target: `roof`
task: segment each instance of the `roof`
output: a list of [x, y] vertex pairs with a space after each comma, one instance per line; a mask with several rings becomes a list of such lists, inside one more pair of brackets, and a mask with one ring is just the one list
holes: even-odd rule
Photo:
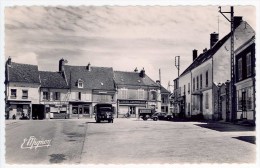
[[60, 72], [55, 72], [43, 71], [39, 71], [40, 75], [41, 83], [41, 87], [49, 88], [53, 88], [62, 89], [69, 88], [63, 76]]
[[[188, 68], [186, 68], [180, 76], [182, 76], [194, 68], [198, 66], [212, 57], [222, 46], [230, 37], [231, 35], [231, 33], [229, 33], [220, 40], [211, 48], [207, 51], [203, 53], [202, 53], [192, 62]], [[244, 43], [250, 38], [255, 35], [255, 33], [251, 26], [245, 21], [242, 21], [238, 27], [236, 28], [234, 33], [235, 39], [235, 44], [234, 48], [235, 50]]]
[[144, 78], [140, 77], [140, 76], [138, 72], [130, 72], [118, 71], [114, 71], [114, 75], [115, 83], [118, 85], [126, 85], [143, 86], [153, 86], [158, 87], [157, 83], [156, 83], [150, 78], [149, 78], [146, 74]]
[[12, 61], [11, 66], [7, 65], [8, 71], [8, 82], [14, 82], [31, 83], [40, 84], [39, 74], [38, 67], [37, 65], [22, 64], [13, 62]]
[[162, 86], [161, 87], [161, 93], [170, 94], [171, 92], [166, 89]]
[[72, 89], [78, 89], [77, 84], [77, 82], [80, 78], [83, 82], [83, 89], [84, 89], [93, 90], [91, 89], [98, 90], [115, 90], [115, 87], [113, 77], [113, 69], [110, 67], [97, 67], [91, 66], [91, 71], [87, 70], [86, 66], [76, 66], [64, 65], [65, 74], [68, 82]]

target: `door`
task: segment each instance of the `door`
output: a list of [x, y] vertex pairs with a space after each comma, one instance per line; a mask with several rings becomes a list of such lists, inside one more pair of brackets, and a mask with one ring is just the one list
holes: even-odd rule
[[135, 106], [131, 106], [129, 107], [130, 117], [136, 117], [136, 107]]

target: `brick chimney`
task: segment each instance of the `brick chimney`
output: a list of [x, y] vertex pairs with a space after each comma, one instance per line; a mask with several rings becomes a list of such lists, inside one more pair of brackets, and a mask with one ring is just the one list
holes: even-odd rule
[[198, 50], [194, 49], [193, 52], [193, 61], [196, 59], [198, 54], [197, 53]]
[[211, 48], [216, 44], [219, 39], [219, 34], [214, 32], [215, 33], [211, 33], [210, 36], [210, 48]]
[[89, 62], [88, 65], [86, 67], [87, 70], [90, 71], [91, 71], [91, 64]]
[[7, 62], [6, 61], [7, 65], [11, 66], [12, 62], [11, 61], [11, 57], [9, 55]]
[[160, 80], [156, 80], [156, 82], [158, 85], [162, 85], [161, 84]]
[[140, 71], [139, 76], [143, 78], [145, 77], [145, 72], [144, 68]]
[[64, 72], [64, 70], [65, 60], [63, 58], [59, 60], [59, 72]]

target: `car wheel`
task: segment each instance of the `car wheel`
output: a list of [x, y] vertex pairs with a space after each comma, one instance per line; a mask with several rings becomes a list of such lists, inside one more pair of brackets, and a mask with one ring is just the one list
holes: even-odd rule
[[159, 119], [156, 117], [152, 119], [155, 121], [157, 121]]

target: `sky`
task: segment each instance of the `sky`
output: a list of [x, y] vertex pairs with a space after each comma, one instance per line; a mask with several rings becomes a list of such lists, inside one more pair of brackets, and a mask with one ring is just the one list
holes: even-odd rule
[[[175, 56], [180, 56], [180, 73], [184, 71], [192, 62], [192, 50], [197, 49], [199, 55], [204, 48], [209, 48], [210, 40], [210, 33], [219, 32], [220, 39], [226, 35], [230, 30], [230, 24], [218, 11], [218, 6], [127, 6], [122, 7], [118, 6], [57, 6], [53, 7], [35, 6], [27, 7], [23, 6], [5, 7], [5, 54], [6, 60], [10, 55], [13, 62], [31, 64], [38, 64], [39, 70], [58, 71], [58, 63], [59, 59], [63, 58], [67, 60], [69, 65], [86, 65], [90, 62], [92, 66], [113, 67], [114, 70], [127, 71], [133, 71], [136, 67], [140, 70], [144, 68], [147, 75], [155, 81], [159, 79], [159, 68], [161, 72], [162, 85], [167, 89], [168, 83], [173, 84], [173, 79], [177, 78], [177, 69], [174, 62]], [[256, 12], [254, 6], [234, 6], [235, 16], [241, 16], [255, 29]], [[231, 7], [223, 6], [222, 11], [229, 11]]]

